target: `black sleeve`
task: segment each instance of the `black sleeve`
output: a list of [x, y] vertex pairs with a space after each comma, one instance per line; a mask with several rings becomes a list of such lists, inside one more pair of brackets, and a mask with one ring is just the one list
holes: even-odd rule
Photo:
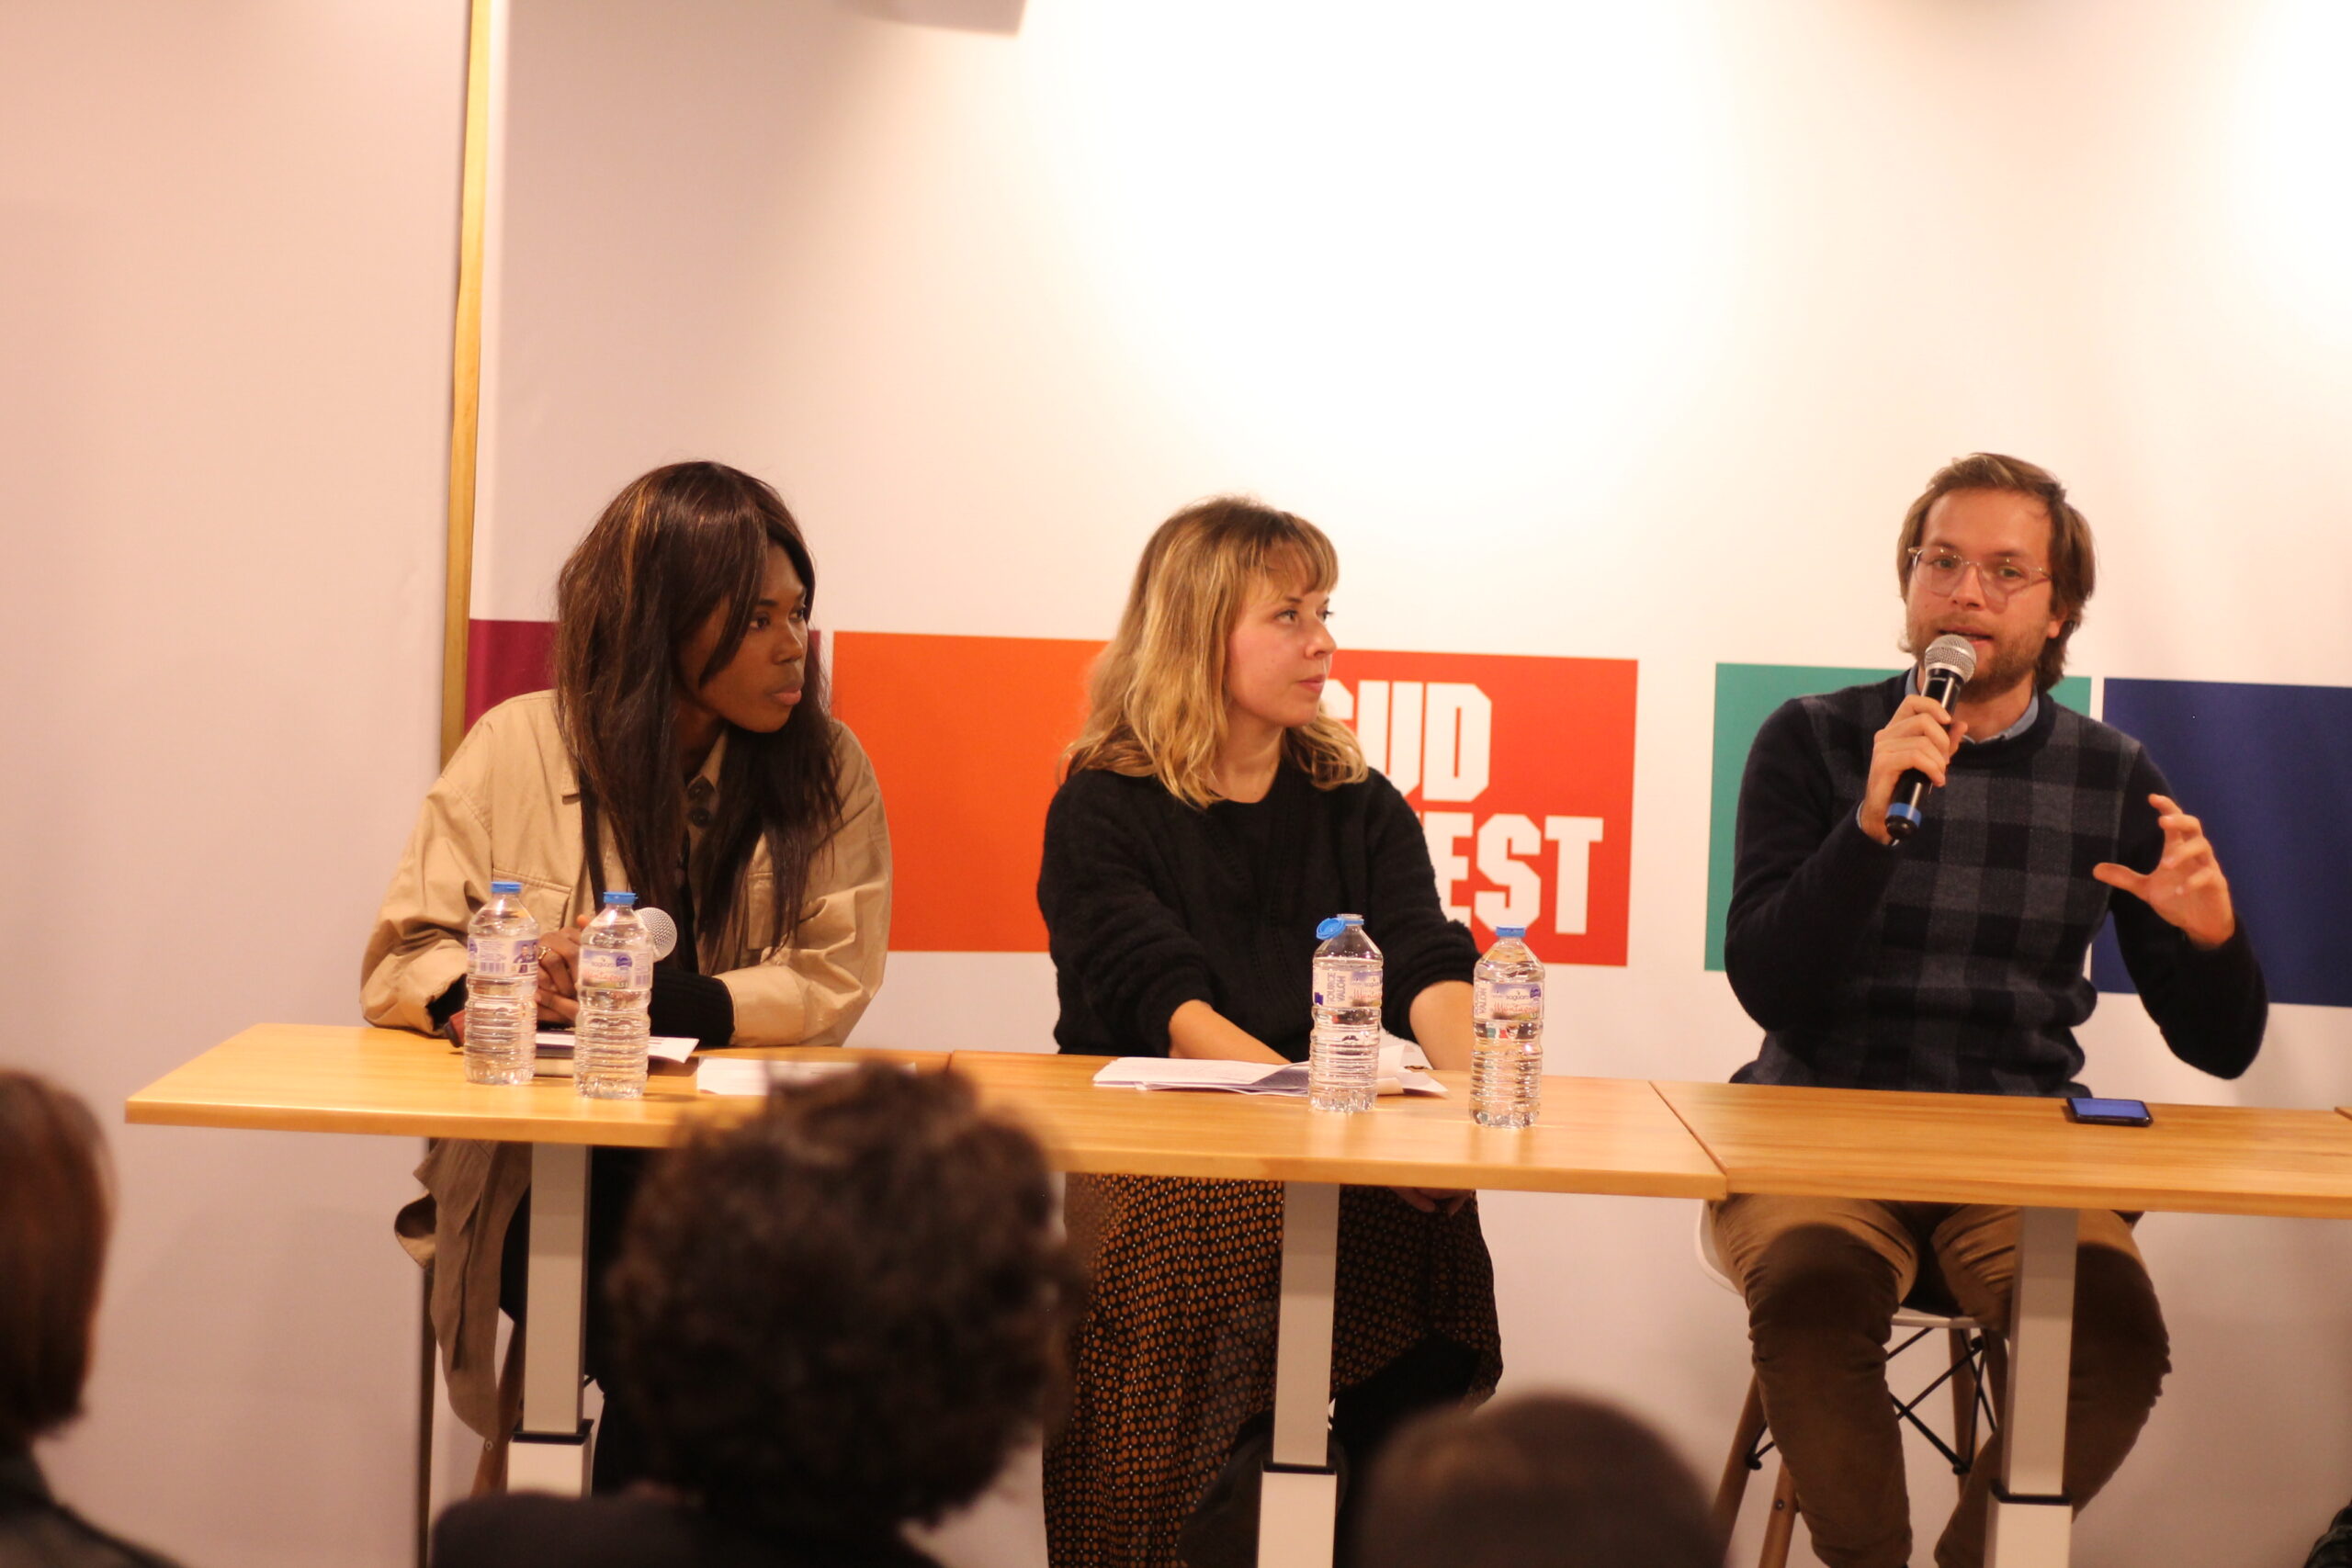
[[1776, 1032], [1823, 1019], [1835, 984], [1847, 971], [1898, 866], [1899, 848], [1881, 845], [1863, 832], [1856, 818], [1860, 801], [1834, 799], [1829, 775], [1800, 703], [1792, 701], [1777, 709], [1760, 728], [1747, 761], [1738, 800], [1734, 889], [1726, 922], [1725, 969], [1744, 1010], [1762, 1027]]
[[428, 1013], [436, 1032], [446, 1032], [451, 1019], [465, 1009], [468, 992], [466, 976], [461, 976], [427, 1005]]
[[700, 1047], [723, 1047], [730, 1043], [734, 1028], [734, 1007], [731, 993], [722, 981], [681, 967], [656, 965], [649, 1005], [650, 1032], [657, 1035], [696, 1038]]
[[1392, 1032], [1412, 1040], [1409, 1014], [1412, 1002], [1430, 986], [1448, 981], [1470, 982], [1478, 953], [1473, 936], [1463, 924], [1447, 919], [1438, 897], [1427, 840], [1416, 815], [1389, 780], [1374, 773], [1367, 783], [1366, 834], [1372, 888], [1365, 921], [1382, 950], [1385, 990], [1384, 1024]]
[[[2203, 950], [2137, 897], [2118, 890], [2111, 905], [2119, 947], [2144, 1005], [2175, 1055], [2203, 1071], [2224, 1078], [2237, 1078], [2253, 1063], [2267, 1026], [2267, 985], [2242, 918], [2231, 938], [2215, 949]], [[2151, 870], [2162, 857], [2163, 836], [2149, 794], [2173, 794], [2159, 769], [2143, 750], [2128, 783], [2119, 849], [2120, 862], [2137, 872]]]
[[[733, 1005], [731, 994], [721, 981], [681, 969], [662, 966], [655, 969], [649, 1008], [650, 1032], [658, 1035], [695, 1038], [704, 1048], [729, 1044], [733, 1031]], [[436, 1029], [446, 1029], [450, 1019], [466, 1006], [467, 986], [462, 976], [427, 1006]]]
[[1136, 1055], [1164, 1055], [1169, 1052], [1169, 1019], [1187, 1000], [1214, 1001], [1208, 956], [1175, 911], [1156, 893], [1148, 874], [1150, 828], [1139, 809], [1143, 797], [1115, 775], [1091, 770], [1075, 774], [1057, 792], [1048, 810], [1037, 897], [1048, 931], [1049, 949], [1057, 971], [1075, 979], [1101, 1023]]

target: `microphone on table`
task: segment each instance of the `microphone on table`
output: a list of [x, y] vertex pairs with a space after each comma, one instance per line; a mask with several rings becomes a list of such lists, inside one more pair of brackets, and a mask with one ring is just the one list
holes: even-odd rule
[[647, 908], [637, 910], [638, 917], [652, 947], [652, 955], [656, 962], [667, 957], [674, 951], [678, 939], [678, 931], [674, 920], [669, 914], [656, 908]]
[[[1975, 673], [1977, 660], [1973, 643], [1960, 634], [1946, 634], [1934, 639], [1922, 655], [1921, 691], [1948, 710], [1960, 690]], [[1890, 839], [1899, 842], [1914, 836], [1923, 820], [1923, 803], [1934, 785], [1919, 770], [1906, 770], [1899, 778], [1887, 809], [1884, 826]]]

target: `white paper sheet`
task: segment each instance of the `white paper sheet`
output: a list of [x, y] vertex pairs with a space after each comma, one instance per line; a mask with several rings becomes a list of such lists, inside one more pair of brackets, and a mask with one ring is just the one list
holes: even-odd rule
[[[1146, 1090], [1184, 1089], [1305, 1097], [1307, 1091], [1308, 1069], [1305, 1064], [1265, 1064], [1226, 1060], [1125, 1056], [1106, 1065], [1092, 1080], [1096, 1087]], [[1377, 1093], [1385, 1096], [1402, 1093], [1444, 1096], [1446, 1088], [1427, 1071], [1427, 1059], [1416, 1043], [1387, 1035], [1381, 1049]]]
[[[677, 1063], [685, 1061], [700, 1043], [696, 1038], [653, 1036], [649, 1039], [649, 1059]], [[537, 1050], [539, 1055], [570, 1056], [573, 1051], [575, 1037], [571, 1031], [542, 1029], [536, 1033]]]

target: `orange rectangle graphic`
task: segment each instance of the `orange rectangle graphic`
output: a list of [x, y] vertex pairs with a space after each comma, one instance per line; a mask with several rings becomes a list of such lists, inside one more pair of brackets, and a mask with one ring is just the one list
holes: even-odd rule
[[[1527, 925], [1531, 945], [1546, 961], [1615, 965], [1627, 962], [1636, 664], [1632, 660], [1347, 649], [1339, 655], [1325, 705], [1356, 728], [1374, 766], [1390, 776], [1423, 820], [1442, 899], [1486, 945], [1498, 924]], [[1086, 675], [1102, 645], [1082, 640], [842, 632], [831, 636], [835, 708], [873, 757], [891, 827], [896, 875], [891, 947], [903, 952], [1043, 952], [1047, 943], [1035, 897], [1046, 811], [1059, 779], [1059, 758], [1084, 721]]]
[[1102, 644], [1081, 640], [839, 631], [830, 637], [835, 713], [856, 735], [874, 762], [891, 830], [894, 874], [891, 949], [938, 952], [1044, 952], [1047, 937], [1035, 900], [1046, 811], [1059, 781], [1059, 759], [1085, 719], [1085, 679]]

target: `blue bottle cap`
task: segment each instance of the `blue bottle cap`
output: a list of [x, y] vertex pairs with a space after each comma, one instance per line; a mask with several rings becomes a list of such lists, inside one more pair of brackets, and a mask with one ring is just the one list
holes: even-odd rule
[[1526, 927], [1496, 927], [1495, 931], [1498, 938], [1511, 940], [1523, 939], [1526, 933]]
[[1321, 921], [1317, 928], [1316, 936], [1320, 941], [1328, 941], [1340, 934], [1346, 928], [1346, 923], [1341, 918], [1334, 917]]
[[602, 895], [602, 902], [605, 907], [632, 907], [636, 901], [636, 896], [633, 892], [622, 890], [608, 890]]
[[520, 881], [505, 880], [493, 880], [489, 886], [493, 896], [514, 896], [521, 894], [522, 886]]

